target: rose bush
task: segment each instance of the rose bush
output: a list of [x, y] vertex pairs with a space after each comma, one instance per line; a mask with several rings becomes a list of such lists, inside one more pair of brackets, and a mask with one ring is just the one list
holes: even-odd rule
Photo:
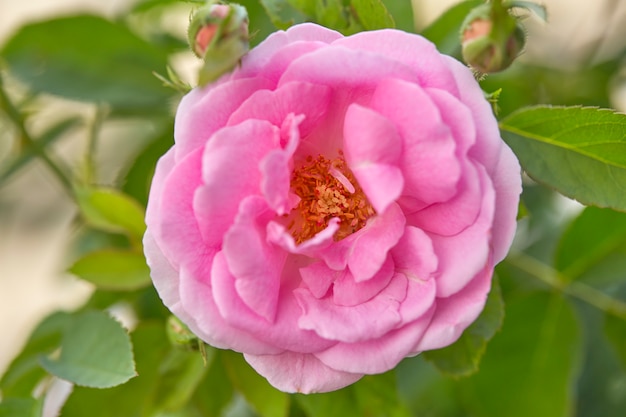
[[501, 140], [496, 120], [471, 72], [459, 62], [441, 54], [423, 37], [394, 30], [366, 32], [347, 37], [313, 24], [302, 24], [272, 35], [243, 58], [241, 67], [205, 88], [192, 90], [180, 103], [175, 126], [175, 146], [157, 163], [147, 211], [144, 247], [155, 285], [165, 304], [202, 339], [213, 346], [243, 352], [248, 363], [281, 391], [320, 392], [341, 388], [368, 374], [386, 372], [407, 356], [452, 344], [479, 314], [489, 293], [493, 266], [505, 256], [513, 237], [521, 182], [518, 161]]

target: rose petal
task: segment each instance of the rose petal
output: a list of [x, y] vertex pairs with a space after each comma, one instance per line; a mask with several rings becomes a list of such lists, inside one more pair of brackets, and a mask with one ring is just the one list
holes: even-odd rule
[[218, 348], [230, 349], [255, 354], [275, 354], [284, 351], [280, 347], [263, 341], [248, 331], [237, 328], [226, 322], [219, 312], [215, 302], [215, 294], [208, 280], [210, 268], [205, 271], [206, 276], [198, 277], [184, 267], [180, 272], [180, 303], [169, 305], [170, 310], [186, 324], [192, 332], [209, 344]]
[[413, 353], [445, 347], [455, 342], [466, 328], [476, 319], [483, 309], [490, 289], [493, 264], [489, 261], [482, 270], [472, 279], [470, 284], [457, 293], [447, 298], [437, 298], [435, 302], [436, 306], [436, 312], [420, 343], [414, 349]]
[[437, 271], [438, 259], [433, 247], [433, 244], [430, 238], [424, 231], [412, 226], [407, 226], [403, 235], [391, 252], [395, 266], [395, 270], [407, 276], [410, 280], [419, 281], [426, 281]]
[[255, 370], [266, 378], [276, 388], [284, 392], [305, 394], [327, 392], [337, 390], [353, 383], [361, 378], [363, 374], [354, 374], [338, 371], [327, 366], [312, 355], [293, 352], [285, 352], [278, 355], [254, 355], [248, 354], [244, 355], [245, 359]]
[[454, 236], [445, 236], [430, 234], [434, 247], [439, 259], [439, 275], [437, 279], [437, 297], [447, 297], [461, 290], [480, 271], [489, 260], [491, 255], [490, 236], [494, 212], [495, 194], [490, 181], [482, 167], [477, 168], [480, 176], [481, 192], [483, 197], [481, 209], [479, 216], [473, 224], [462, 232]]
[[250, 196], [242, 201], [239, 212], [233, 225], [224, 236], [223, 251], [229, 270], [236, 279], [235, 285], [237, 292], [244, 303], [256, 313], [271, 323], [275, 320], [282, 271], [286, 258], [286, 253], [273, 245], [269, 245], [265, 238], [265, 224], [274, 216], [265, 202], [259, 197]]
[[457, 187], [457, 194], [447, 201], [439, 203], [435, 203], [416, 212], [407, 215], [407, 222], [421, 228], [429, 232], [445, 236], [453, 236], [460, 233], [475, 222], [481, 209], [482, 204], [481, 179], [475, 167], [465, 160], [462, 164], [462, 175]]
[[396, 30], [383, 29], [376, 31], [366, 31], [336, 40], [332, 44], [346, 47], [360, 51], [370, 51], [395, 61], [400, 62], [410, 67], [419, 78], [418, 85], [440, 88], [456, 94], [457, 90], [453, 77], [446, 61], [438, 51], [433, 43], [423, 37]]
[[397, 274], [385, 289], [372, 299], [357, 305], [349, 306], [343, 306], [335, 304], [331, 296], [320, 299], [316, 299], [306, 288], [298, 288], [294, 293], [303, 312], [298, 322], [301, 328], [314, 331], [324, 339], [335, 340], [343, 342], [352, 343], [381, 337], [396, 327], [402, 320], [399, 313], [400, 303], [406, 298], [407, 280], [403, 275]]
[[336, 271], [329, 268], [326, 264], [318, 261], [300, 269], [300, 273], [303, 281], [307, 288], [313, 296], [319, 299], [325, 296], [335, 280], [346, 273], [345, 271]]
[[298, 81], [337, 87], [336, 93], [342, 92], [354, 94], [352, 102], [359, 103], [358, 96], [362, 95], [369, 96], [372, 90], [381, 80], [391, 77], [408, 81], [417, 82], [417, 75], [411, 68], [400, 62], [385, 57], [378, 54], [365, 51], [357, 51], [338, 46], [328, 46], [305, 55], [297, 59], [286, 69], [279, 82], [279, 87], [293, 81]]
[[367, 108], [354, 104], [348, 108], [345, 118], [344, 129], [344, 151], [348, 165], [376, 212], [381, 213], [402, 194], [404, 182], [402, 173], [398, 166], [402, 150], [402, 142], [393, 124], [381, 115]]
[[494, 263], [497, 263], [504, 259], [510, 247], [516, 231], [516, 222], [511, 220], [517, 217], [516, 216], [518, 209], [519, 196], [522, 191], [521, 178], [521, 174], [518, 160], [508, 146], [503, 146], [501, 150], [500, 159], [492, 174], [493, 186], [496, 192], [495, 213], [492, 228], [492, 246]]
[[283, 279], [279, 294], [275, 319], [272, 323], [268, 322], [245, 304], [240, 297], [235, 286], [236, 279], [229, 270], [223, 253], [219, 252], [215, 257], [211, 274], [211, 281], [213, 292], [213, 296], [221, 316], [231, 325], [245, 331], [258, 338], [265, 343], [275, 346], [281, 349], [305, 353], [314, 352], [327, 348], [335, 342], [322, 339], [315, 332], [301, 329], [297, 322], [301, 313], [301, 309], [292, 293], [295, 288], [292, 284]]
[[404, 177], [404, 188], [403, 195], [422, 201], [425, 205], [449, 200], [456, 192], [456, 186], [461, 173], [460, 163], [456, 155], [456, 143], [448, 127], [443, 123], [439, 111], [431, 99], [420, 86], [397, 79], [388, 79], [379, 83], [373, 96], [370, 107], [393, 122], [403, 140], [403, 149], [400, 167]]
[[288, 114], [303, 115], [304, 119], [299, 128], [302, 136], [308, 135], [326, 113], [330, 99], [331, 93], [330, 89], [326, 86], [300, 82], [294, 82], [283, 85], [275, 91], [261, 90], [255, 92], [232, 114], [228, 121], [228, 125], [234, 125], [250, 119], [266, 120], [276, 126], [280, 127]]
[[371, 299], [388, 286], [394, 274], [394, 263], [389, 255], [386, 260], [378, 272], [370, 279], [363, 281], [357, 282], [349, 270], [344, 270], [342, 274], [335, 280], [332, 297], [334, 304], [341, 306], [355, 306], [363, 303]]
[[199, 148], [187, 155], [182, 162], [174, 167], [163, 181], [161, 192], [160, 205], [156, 218], [148, 218], [154, 239], [172, 265], [178, 269], [184, 264], [193, 270], [206, 263], [210, 264], [211, 258], [216, 252], [216, 248], [207, 246], [202, 238], [195, 215], [192, 203], [194, 193], [201, 184], [201, 164], [203, 148]]
[[176, 142], [176, 160], [179, 164], [187, 154], [200, 147], [204, 147], [215, 132], [225, 125], [231, 115], [254, 91], [272, 87], [271, 83], [263, 78], [253, 78], [233, 81], [201, 89], [194, 89], [181, 100], [177, 112], [174, 135]]
[[393, 368], [403, 359], [413, 351], [415, 346], [419, 342], [430, 323], [435, 308], [433, 305], [422, 317], [396, 330], [391, 331], [381, 338], [373, 339], [358, 343], [340, 343], [321, 352], [315, 353], [315, 356], [328, 366], [341, 371], [354, 373], [373, 374], [385, 372]]
[[261, 188], [269, 207], [279, 215], [286, 214], [297, 205], [300, 197], [290, 192], [291, 173], [293, 169], [293, 155], [297, 148], [300, 142], [300, 132], [298, 127], [304, 117], [303, 115], [296, 116], [291, 112], [285, 119], [281, 128], [281, 138], [287, 135], [286, 147], [275, 149], [267, 153], [267, 154], [261, 162], [260, 167], [262, 174]]
[[[271, 34], [262, 42], [246, 54], [242, 59], [242, 63], [233, 73], [232, 78], [237, 79], [257, 76], [264, 68], [272, 66], [269, 63], [274, 59], [275, 55], [290, 47], [290, 44], [322, 43], [329, 43], [343, 36], [339, 33], [318, 25], [304, 23], [290, 27], [287, 31], [278, 31]], [[276, 64], [275, 60], [272, 64]]]
[[359, 233], [352, 246], [349, 254], [347, 263], [354, 278], [358, 282], [369, 279], [379, 271], [385, 261], [387, 254], [391, 248], [395, 246], [404, 233], [405, 222], [405, 218], [398, 205], [394, 203], [383, 213], [373, 218]]
[[[270, 150], [279, 147], [280, 135], [280, 130], [266, 121], [250, 120], [239, 125], [225, 128], [216, 133], [205, 149], [202, 164], [202, 176], [205, 184], [197, 189], [193, 201], [193, 209], [205, 242], [209, 245], [220, 246], [224, 234], [232, 224], [242, 199], [249, 195], [260, 194], [261, 179], [260, 162]], [[254, 146], [249, 146], [251, 137], [255, 138]], [[244, 159], [246, 163], [233, 163]]]

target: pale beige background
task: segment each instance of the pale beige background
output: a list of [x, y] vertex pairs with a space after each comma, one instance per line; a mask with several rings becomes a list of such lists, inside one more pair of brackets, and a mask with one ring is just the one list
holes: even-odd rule
[[[52, 310], [77, 306], [90, 292], [89, 286], [63, 273], [67, 260], [64, 254], [74, 231], [71, 222], [76, 210], [43, 167], [35, 166], [23, 173], [9, 186], [0, 189], [0, 375], [24, 342], [26, 336], [39, 319]], [[547, 25], [530, 18], [527, 23], [530, 34], [529, 45], [523, 59], [537, 59], [554, 66], [569, 68], [591, 60], [601, 60], [626, 47], [626, 0], [551, 0], [544, 3], [549, 4], [550, 21]], [[110, 15], [131, 0], [0, 0], [0, 44], [24, 21], [37, 20], [49, 15], [64, 14], [77, 11], [95, 11]], [[422, 26], [455, 1], [450, 0], [415, 1], [418, 12], [415, 20]], [[7, 152], [9, 145], [6, 126], [0, 126], [0, 165]], [[75, 149], [69, 144], [62, 151], [72, 153]], [[105, 148], [101, 152], [110, 154], [114, 150]], [[626, 111], [626, 103], [620, 102], [621, 109]]]

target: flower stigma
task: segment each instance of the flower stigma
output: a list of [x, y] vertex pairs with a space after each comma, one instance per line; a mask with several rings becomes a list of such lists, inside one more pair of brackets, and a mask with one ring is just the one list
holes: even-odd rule
[[331, 161], [320, 154], [315, 158], [308, 156], [304, 164], [293, 171], [291, 179], [291, 189], [301, 200], [288, 216], [291, 220], [287, 227], [298, 245], [325, 229], [332, 218], [337, 218], [341, 221], [339, 229], [334, 236], [334, 240], [338, 241], [363, 228], [368, 219], [376, 213], [344, 160], [343, 152], [339, 151], [339, 156]]

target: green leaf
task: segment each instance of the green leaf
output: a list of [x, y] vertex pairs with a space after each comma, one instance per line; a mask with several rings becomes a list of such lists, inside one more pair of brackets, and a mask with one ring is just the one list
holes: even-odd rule
[[233, 387], [230, 383], [224, 364], [218, 351], [215, 358], [210, 362], [208, 371], [198, 387], [192, 400], [193, 404], [199, 409], [203, 416], [221, 416], [223, 411], [232, 400], [234, 391]]
[[11, 72], [37, 92], [48, 93], [71, 99], [100, 103], [104, 102], [119, 108], [144, 109], [153, 112], [158, 109], [165, 110], [170, 94], [152, 74], [153, 71], [164, 72], [167, 62], [166, 54], [136, 36], [125, 26], [92, 15], [81, 15], [54, 19], [25, 25], [9, 40], [0, 52]]
[[[577, 217], [563, 235], [556, 252], [555, 267], [560, 271], [562, 276], [574, 280], [579, 279], [592, 269], [598, 267], [601, 263], [612, 260], [613, 255], [623, 259], [626, 252], [626, 214], [608, 209], [604, 209], [593, 207], [588, 207]], [[612, 263], [611, 268], [615, 273], [614, 278], [623, 282], [625, 278], [626, 268], [617, 269], [616, 264]]]
[[104, 312], [91, 311], [75, 316], [63, 335], [60, 355], [57, 359], [43, 356], [39, 359], [43, 367], [48, 371], [58, 377], [78, 385], [97, 388], [107, 388], [121, 384], [136, 376], [131, 343], [127, 333], [119, 323]]
[[373, 417], [403, 417], [409, 415], [403, 404], [399, 402], [395, 371], [390, 371], [383, 374], [365, 376], [355, 384], [333, 392], [318, 394], [295, 394], [294, 398], [309, 417], [341, 417], [355, 415]]
[[570, 304], [559, 295], [538, 293], [531, 296], [506, 301], [506, 318], [503, 328], [491, 341], [481, 364], [480, 372], [459, 382], [465, 399], [474, 417], [505, 417], [564, 417], [573, 415], [574, 386], [581, 353], [581, 345], [579, 325]]
[[617, 318], [611, 315], [606, 315], [604, 329], [608, 339], [621, 362], [623, 370], [626, 370], [626, 323], [623, 319]]
[[133, 199], [129, 196], [117, 190], [111, 188], [81, 187], [77, 187], [76, 192], [79, 207], [88, 224], [102, 231], [127, 233], [131, 237], [140, 241], [145, 231], [144, 214], [144, 209]]
[[415, 26], [413, 9], [413, 5], [411, 1], [399, 0], [384, 0], [385, 6], [393, 18], [398, 29], [408, 32], [415, 32]]
[[469, 1], [464, 1], [457, 4], [449, 9], [420, 33], [425, 37], [434, 43], [439, 51], [444, 54], [460, 57], [461, 48], [460, 41], [460, 34], [461, 26], [467, 15], [472, 9], [484, 3], [482, 0], [473, 0]]
[[40, 417], [42, 413], [43, 402], [32, 398], [5, 398], [0, 403], [0, 417]]
[[489, 341], [500, 328], [504, 317], [504, 306], [500, 289], [498, 278], [493, 280], [493, 285], [486, 302], [485, 308], [475, 322], [468, 327], [454, 344], [442, 349], [424, 352], [423, 357], [432, 362], [441, 372], [457, 377], [468, 376], [478, 371], [480, 362]]
[[36, 386], [47, 374], [41, 367], [39, 363], [39, 357], [43, 354], [48, 354], [59, 347], [61, 340], [64, 331], [71, 321], [71, 315], [67, 313], [57, 312], [47, 317], [41, 321], [32, 333], [19, 355], [14, 359], [0, 380], [0, 389], [5, 397], [23, 397], [30, 396]]
[[241, 354], [226, 350], [220, 352], [220, 356], [224, 362], [227, 373], [234, 387], [240, 392], [255, 411], [263, 417], [287, 417], [289, 409], [289, 396], [286, 394], [275, 389], [261, 376], [248, 365]]
[[389, 28], [395, 28], [395, 23], [393, 18], [385, 6], [382, 0], [351, 0], [351, 12], [361, 24], [365, 30], [371, 30]]
[[501, 120], [500, 127], [503, 138], [516, 154], [528, 175], [539, 182], [551, 187], [568, 197], [573, 198], [584, 204], [626, 211], [626, 195], [624, 184], [626, 184], [626, 115], [594, 108], [537, 106], [520, 110]]
[[294, 398], [306, 413], [308, 417], [340, 417], [356, 415], [355, 410], [355, 400], [353, 391], [345, 388], [337, 391], [320, 394], [295, 394]]
[[[187, 404], [202, 381], [208, 369], [201, 354], [196, 351], [185, 351], [174, 347], [159, 367], [159, 381], [155, 395], [155, 399], [154, 410], [170, 412], [180, 410]], [[213, 357], [214, 349], [208, 349], [210, 357], [207, 362], [210, 363]]]
[[136, 358], [137, 376], [126, 383], [109, 389], [95, 389], [76, 386], [62, 409], [61, 417], [111, 417], [115, 416], [123, 417], [148, 416], [155, 400], [154, 396], [160, 379], [159, 369], [171, 347], [166, 339], [163, 323], [156, 321], [144, 321], [130, 334]]
[[260, 0], [272, 22], [278, 29], [286, 29], [292, 25], [306, 21], [308, 17], [300, 10], [292, 5], [290, 1], [286, 0]]
[[83, 279], [94, 284], [104, 290], [127, 291], [135, 290], [147, 286], [151, 283], [150, 275], [150, 271], [147, 265], [143, 254], [131, 251], [113, 250], [100, 250], [102, 251], [92, 252], [79, 259], [70, 267], [69, 271]]

